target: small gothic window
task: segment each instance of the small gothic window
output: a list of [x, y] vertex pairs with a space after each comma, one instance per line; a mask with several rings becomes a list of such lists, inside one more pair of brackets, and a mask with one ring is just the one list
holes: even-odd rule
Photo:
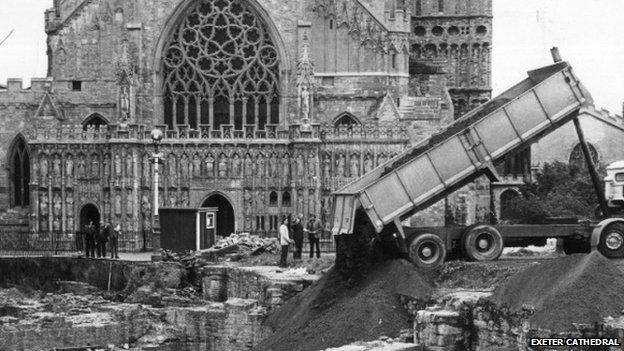
[[215, 129], [220, 129], [221, 125], [234, 125], [235, 130], [242, 130], [244, 124], [253, 124], [262, 131], [266, 124], [279, 124], [279, 71], [278, 52], [269, 33], [267, 26], [246, 1], [232, 0], [195, 0], [187, 15], [171, 36], [163, 58], [164, 86], [164, 109], [165, 123], [171, 128], [181, 125], [188, 125], [196, 129], [199, 124], [210, 124]]
[[438, 0], [438, 8], [439, 12], [444, 12], [444, 0]]
[[360, 125], [360, 122], [354, 117], [348, 114], [345, 114], [338, 118], [334, 124], [335, 128], [343, 128], [345, 127], [350, 128], [354, 126]]
[[82, 91], [82, 81], [81, 81], [76, 80], [72, 81], [72, 90], [75, 91]]
[[11, 203], [14, 206], [29, 206], [30, 164], [29, 156], [25, 140], [20, 135], [14, 143], [10, 158], [10, 177], [12, 190]]
[[273, 191], [272, 191], [269, 196], [269, 205], [272, 206], [277, 206], [278, 202], [278, 197], [277, 192]]
[[443, 35], [444, 31], [444, 29], [440, 26], [435, 26], [432, 30], [432, 34], [436, 36], [440, 36]]
[[83, 122], [83, 130], [85, 130], [86, 131], [89, 126], [93, 126], [97, 129], [101, 127], [101, 126], [105, 126], [108, 125], [107, 121], [100, 115], [98, 114], [94, 114], [90, 116]]
[[[569, 162], [570, 166], [582, 169], [586, 167], [585, 160], [582, 148], [579, 142], [574, 148], [570, 155]], [[594, 146], [589, 143], [587, 143], [590, 155], [592, 160], [595, 165], [599, 163], [599, 156], [597, 151]]]
[[453, 36], [458, 35], [460, 30], [459, 29], [457, 26], [452, 26], [448, 28], [448, 34]]
[[333, 29], [333, 20], [330, 19], [329, 24], [329, 29]]
[[426, 34], [426, 30], [425, 27], [421, 26], [416, 26], [414, 30], [414, 34], [417, 36], [424, 36]]
[[282, 195], [282, 206], [285, 207], [290, 207], [291, 205], [291, 196], [289, 191], [284, 191]]
[[392, 68], [395, 69], [396, 69], [397, 65], [397, 54], [392, 54], [391, 58], [392, 64]]
[[476, 28], [476, 33], [479, 35], [485, 35], [487, 32], [487, 27], [482, 25], [481, 25]]
[[422, 0], [416, 0], [415, 3], [415, 7], [414, 12], [415, 16], [421, 16], [422, 14]]

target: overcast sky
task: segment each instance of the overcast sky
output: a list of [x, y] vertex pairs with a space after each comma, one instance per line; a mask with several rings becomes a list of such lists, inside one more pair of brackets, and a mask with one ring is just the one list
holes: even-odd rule
[[[494, 94], [498, 93], [526, 77], [526, 71], [552, 63], [549, 50], [554, 45], [558, 46], [564, 59], [571, 62], [577, 73], [593, 95], [597, 105], [608, 109], [615, 113], [621, 114], [624, 92], [624, 0], [524, 0], [518, 1], [494, 0], [493, 81]], [[0, 48], [0, 82], [5, 83], [8, 77], [23, 78], [27, 86], [31, 77], [45, 77], [47, 64], [43, 13], [45, 9], [52, 6], [52, 0], [2, 0], [0, 11], [0, 41], [14, 28], [14, 33]]]

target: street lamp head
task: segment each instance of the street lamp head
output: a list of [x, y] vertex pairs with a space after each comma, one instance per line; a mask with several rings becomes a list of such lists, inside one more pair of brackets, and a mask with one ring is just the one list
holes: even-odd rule
[[150, 135], [154, 143], [154, 144], [158, 144], [162, 141], [163, 137], [163, 133], [161, 129], [157, 128], [155, 128], [151, 131]]

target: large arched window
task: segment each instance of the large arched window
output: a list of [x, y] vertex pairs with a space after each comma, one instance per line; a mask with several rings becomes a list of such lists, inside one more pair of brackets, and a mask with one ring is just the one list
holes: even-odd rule
[[[584, 155], [583, 153], [581, 144], [579, 142], [574, 148], [570, 155], [569, 163], [571, 167], [576, 167], [582, 170], [585, 166], [586, 168]], [[599, 161], [599, 156], [597, 151], [595, 147], [591, 144], [587, 143], [590, 155], [594, 164], [597, 165]]]
[[11, 206], [27, 206], [30, 204], [29, 197], [30, 169], [30, 161], [26, 143], [22, 136], [18, 136], [14, 142], [10, 154], [10, 172], [11, 196]]
[[180, 124], [189, 125], [194, 129], [200, 124], [211, 124], [213, 129], [218, 129], [223, 125], [234, 125], [235, 129], [242, 130], [244, 124], [254, 125], [261, 130], [268, 123], [279, 124], [279, 66], [277, 50], [270, 36], [266, 25], [246, 1], [234, 0], [202, 0], [194, 2], [187, 15], [170, 37], [163, 59], [164, 83], [164, 108], [165, 122], [171, 129]]

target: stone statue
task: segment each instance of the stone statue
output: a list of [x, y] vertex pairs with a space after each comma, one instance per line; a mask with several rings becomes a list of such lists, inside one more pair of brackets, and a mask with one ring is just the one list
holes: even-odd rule
[[257, 163], [256, 161], [257, 168], [255, 172], [256, 177], [260, 178], [264, 178], [266, 173], [265, 164], [265, 159], [263, 154], [258, 154], [257, 159]]
[[177, 198], [176, 196], [172, 191], [169, 196], [169, 206], [172, 207], [177, 207]]
[[189, 168], [190, 168], [188, 156], [184, 155], [180, 161], [180, 164], [181, 178], [183, 182], [188, 182], [190, 174], [190, 172]]
[[373, 168], [373, 163], [372, 158], [369, 153], [365, 156], [364, 163], [364, 171], [365, 173], [369, 173]]
[[323, 160], [323, 175], [324, 179], [330, 179], [331, 177], [331, 159], [330, 155], [326, 154]]
[[301, 116], [304, 122], [305, 123], [309, 121], [310, 109], [310, 94], [307, 86], [303, 85], [301, 88], [301, 110], [302, 114]]
[[269, 160], [269, 176], [273, 178], [279, 177], [278, 176], [278, 167], [277, 163], [278, 163], [277, 157], [275, 153], [272, 153]]
[[141, 200], [141, 210], [144, 216], [148, 217], [151, 213], [150, 195], [148, 191], [144, 191]]
[[130, 97], [129, 91], [129, 87], [128, 85], [124, 85], [120, 87], [120, 120], [122, 121], [126, 121], [129, 119]]
[[65, 165], [65, 174], [67, 179], [71, 179], [73, 178], [74, 168], [73, 159], [70, 157], [72, 156], [68, 154], [66, 158]]
[[122, 176], [122, 170], [121, 159], [118, 153], [116, 153], [114, 157], [114, 161], [115, 175], [118, 179], [119, 178]]
[[317, 174], [317, 160], [315, 155], [313, 154], [315, 153], [309, 153], [308, 158], [308, 174], [313, 177], [315, 177]]
[[219, 177], [223, 178], [227, 177], [227, 157], [225, 154], [221, 154], [219, 157], [219, 162], [218, 167]]
[[73, 215], [67, 217], [67, 224], [66, 231], [71, 232], [75, 232], [74, 224], [74, 220]]
[[387, 160], [387, 156], [384, 154], [380, 154], [378, 157], [378, 166], [384, 164]]
[[40, 214], [44, 216], [47, 216], [48, 214], [48, 197], [46, 193], [42, 193], [40, 196], [40, 202], [39, 200], [40, 208]]
[[256, 191], [255, 200], [256, 204], [255, 207], [255, 211], [258, 212], [264, 212], [265, 208], [264, 190], [258, 189]]
[[105, 194], [104, 197], [104, 213], [105, 217], [109, 217], [109, 216], [111, 212], [111, 202], [109, 197], [108, 195], [110, 194]]
[[91, 160], [91, 165], [90, 174], [92, 178], [99, 178], [100, 176], [100, 163], [98, 158], [96, 155], [92, 155]]
[[281, 160], [282, 177], [285, 179], [291, 178], [290, 177], [290, 159], [288, 154], [284, 154], [284, 155]]
[[133, 155], [130, 153], [126, 155], [125, 160], [125, 174], [128, 179], [134, 178], [133, 167]]
[[354, 155], [351, 156], [350, 163], [350, 177], [354, 178], [360, 176], [359, 164], [359, 160], [358, 156], [354, 154]]
[[71, 217], [72, 216], [74, 215], [74, 203], [73, 194], [69, 193], [67, 193], [66, 196], [66, 211], [67, 215]]
[[47, 179], [48, 175], [48, 162], [44, 155], [41, 155], [40, 162], [40, 168], [41, 178], [43, 179]]
[[196, 153], [195, 153], [192, 160], [192, 174], [194, 178], [200, 178], [201, 176], [201, 161], [198, 154]]
[[234, 154], [232, 161], [232, 176], [237, 178], [241, 176], [242, 161], [241, 160], [239, 155], [238, 154]]
[[184, 207], [188, 207], [190, 205], [189, 196], [188, 192], [183, 190], [182, 195], [180, 202], [180, 205]]
[[114, 211], [115, 215], [120, 216], [122, 213], [121, 195], [122, 194], [118, 193], [115, 195], [114, 202]]
[[308, 202], [308, 208], [307, 212], [312, 213], [316, 213], [316, 203], [315, 194], [313, 190], [311, 190], [309, 191]]
[[210, 154], [207, 155], [209, 156], [205, 159], [206, 175], [208, 178], [214, 177], [214, 159], [212, 155]]
[[297, 176], [299, 177], [303, 177], [305, 174], [305, 168], [303, 156], [300, 154], [298, 154], [296, 160], [296, 164]]
[[53, 200], [53, 213], [55, 217], [61, 216], [62, 212], [62, 201], [60, 196], [58, 193], [54, 195]]
[[142, 163], [142, 176], [144, 184], [148, 184], [149, 186], [151, 176], [150, 159], [148, 155], [144, 155]]
[[105, 154], [103, 160], [103, 168], [104, 178], [107, 182], [110, 178], [111, 171], [110, 169], [111, 163], [111, 159], [109, 154]]
[[177, 174], [176, 159], [175, 155], [171, 154], [170, 154], [168, 159], [167, 161], [168, 167], [168, 171], [167, 176], [169, 181], [169, 185], [174, 186], [178, 185], [177, 184]]
[[133, 207], [134, 201], [132, 191], [129, 191], [126, 198], [127, 198], [126, 203], [126, 213], [128, 216], [132, 216], [133, 214]]
[[337, 161], [336, 168], [336, 172], [335, 172], [337, 177], [344, 177], [345, 173], [345, 156], [342, 154], [340, 154]]
[[302, 213], [304, 213], [304, 199], [303, 192], [300, 188], [297, 192], [297, 212]]
[[253, 205], [252, 200], [252, 195], [250, 190], [245, 188], [243, 197], [244, 199], [244, 208], [245, 214], [249, 215], [251, 214]]
[[57, 180], [60, 179], [61, 175], [62, 175], [61, 170], [61, 161], [59, 156], [57, 155], [55, 155], [53, 162], [53, 175]]

